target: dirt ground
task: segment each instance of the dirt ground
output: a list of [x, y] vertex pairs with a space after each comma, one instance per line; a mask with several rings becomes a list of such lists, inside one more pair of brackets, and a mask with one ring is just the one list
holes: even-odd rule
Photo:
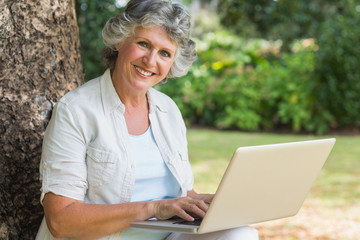
[[324, 207], [320, 200], [314, 199], [307, 199], [297, 215], [288, 218], [251, 225], [259, 231], [260, 239], [263, 240], [295, 240], [299, 239], [314, 240], [360, 240], [360, 206], [351, 206], [345, 209], [343, 208], [336, 208]]

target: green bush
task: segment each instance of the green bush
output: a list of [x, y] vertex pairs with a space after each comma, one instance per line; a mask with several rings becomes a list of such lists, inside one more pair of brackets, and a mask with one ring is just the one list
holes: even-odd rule
[[319, 100], [319, 107], [329, 110], [330, 116], [329, 123], [330, 127], [341, 128], [360, 127], [360, 48], [358, 44], [360, 41], [360, 6], [358, 2], [347, 0], [343, 0], [338, 3], [339, 6], [337, 14], [331, 18], [329, 18], [321, 25], [321, 34], [317, 42], [319, 49], [316, 53], [316, 60], [315, 71], [319, 80], [316, 91], [316, 95]]
[[[159, 89], [173, 98], [181, 110], [185, 119], [188, 124], [195, 124], [210, 125], [225, 128], [236, 126], [245, 129], [256, 129], [257, 127], [252, 123], [245, 123], [246, 118], [227, 113], [236, 112], [231, 110], [243, 101], [250, 101], [242, 94], [238, 95], [243, 91], [252, 92], [244, 86], [249, 85], [243, 77], [241, 73], [247, 66], [260, 62], [259, 57], [255, 52], [259, 45], [264, 44], [266, 41], [251, 41], [251, 44], [247, 43], [236, 36], [224, 31], [219, 32], [206, 34], [201, 41], [197, 39], [198, 53], [198, 58], [189, 72], [185, 77], [178, 79], [170, 79], [166, 84], [158, 86]], [[237, 81], [234, 77], [239, 76], [243, 80]], [[249, 115], [256, 115], [249, 111]], [[245, 102], [242, 106], [247, 107]], [[237, 88], [239, 92], [234, 92]], [[236, 97], [240, 95], [240, 99]], [[241, 119], [245, 121], [237, 120]]]
[[102, 63], [102, 57], [101, 53], [104, 47], [102, 40], [101, 32], [103, 27], [108, 19], [113, 16], [118, 14], [120, 11], [120, 6], [117, 6], [114, 0], [90, 1], [92, 0], [76, 0], [76, 9], [79, 28], [81, 48], [82, 61], [85, 71], [85, 81], [92, 79], [101, 75], [105, 71], [105, 67]]
[[[283, 127], [297, 131], [303, 130], [322, 133], [326, 130], [327, 121], [318, 116], [327, 114], [326, 110], [318, 109], [314, 91], [317, 81], [313, 77], [315, 61], [314, 54], [314, 43], [310, 40], [297, 43], [294, 47], [295, 52], [279, 55], [280, 43], [254, 39], [245, 41], [236, 36], [224, 31], [206, 34], [203, 39], [198, 42], [198, 58], [188, 75], [180, 79], [170, 80], [167, 84], [159, 86], [160, 90], [171, 96], [178, 104], [188, 124], [195, 124], [210, 125], [219, 128], [234, 128], [244, 130], [276, 129]], [[306, 41], [311, 42], [310, 47], [301, 46]]]
[[321, 133], [325, 131], [327, 122], [317, 118], [319, 111], [315, 108], [316, 104], [316, 98], [314, 94], [314, 90], [317, 82], [313, 77], [315, 60], [313, 51], [302, 50], [296, 53], [289, 53], [285, 54], [279, 59], [273, 62], [266, 62], [258, 66], [256, 70], [257, 76], [263, 83], [261, 87], [262, 97], [262, 109], [265, 114], [263, 114], [263, 119], [271, 119], [270, 128], [275, 128], [284, 126], [296, 131], [305, 130], [311, 132], [316, 132]]
[[247, 78], [251, 73], [236, 74], [235, 72], [227, 74], [220, 80], [215, 89], [212, 96], [211, 96], [216, 106], [216, 113], [215, 125], [219, 128], [236, 128], [246, 130], [258, 130], [261, 125], [261, 111], [260, 107], [261, 99], [261, 93], [258, 79]]
[[316, 83], [313, 78], [314, 60], [314, 55], [312, 51], [307, 51], [303, 50], [296, 53], [284, 54], [281, 58], [270, 61], [262, 61], [253, 68], [246, 69], [241, 75], [234, 72], [230, 74], [225, 74], [213, 93], [213, 101], [218, 107], [216, 112], [221, 112], [217, 116], [215, 124], [218, 127], [232, 128], [234, 127], [245, 130], [276, 129], [280, 127], [284, 127], [297, 131], [302, 130], [323, 132], [325, 122], [316, 122], [316, 117], [317, 113], [314, 108], [315, 104], [314, 88]]

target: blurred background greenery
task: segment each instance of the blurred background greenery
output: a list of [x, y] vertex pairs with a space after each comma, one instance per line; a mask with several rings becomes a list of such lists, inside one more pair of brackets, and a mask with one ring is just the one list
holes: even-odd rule
[[[193, 37], [197, 44], [198, 58], [187, 76], [177, 79], [170, 79], [165, 85], [156, 86], [175, 100], [183, 114], [187, 124], [209, 126], [221, 129], [236, 129], [246, 131], [277, 131], [281, 130], [322, 134], [334, 130], [358, 131], [360, 126], [360, 46], [360, 0], [306, 0], [294, 1], [272, 0], [198, 0], [194, 1], [184, 0], [184, 4], [188, 6], [193, 18]], [[101, 38], [101, 30], [107, 19], [121, 11], [127, 0], [77, 0], [76, 6], [80, 31], [82, 58], [87, 80], [101, 75], [104, 70], [101, 55], [103, 44]]]

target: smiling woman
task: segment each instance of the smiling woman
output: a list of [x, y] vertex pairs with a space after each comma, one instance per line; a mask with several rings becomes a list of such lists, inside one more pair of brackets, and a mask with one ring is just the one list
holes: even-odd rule
[[256, 230], [246, 227], [198, 236], [192, 236], [159, 231], [148, 231], [129, 228], [131, 223], [155, 217], [161, 220], [177, 216], [188, 221], [204, 216], [213, 198], [213, 194], [198, 194], [193, 189], [193, 178], [187, 152], [186, 128], [179, 109], [170, 98], [152, 87], [165, 79], [186, 74], [196, 57], [194, 42], [190, 38], [190, 18], [184, 6], [166, 1], [158, 0], [131, 0], [123, 13], [110, 19], [106, 24], [103, 31], [103, 39], [106, 46], [104, 57], [108, 68], [103, 75], [66, 94], [56, 105], [45, 134], [40, 169], [42, 181], [42, 190], [41, 201], [44, 207], [45, 216], [36, 239], [43, 240], [59, 238], [93, 239], [97, 238], [106, 239], [189, 239], [258, 239]]

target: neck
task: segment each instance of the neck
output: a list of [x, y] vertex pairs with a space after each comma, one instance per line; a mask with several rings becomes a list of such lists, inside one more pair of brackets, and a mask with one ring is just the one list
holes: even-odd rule
[[150, 124], [149, 115], [149, 107], [147, 97], [147, 91], [137, 91], [130, 88], [126, 86], [126, 82], [122, 82], [118, 77], [115, 72], [112, 76], [112, 81], [116, 91], [120, 99], [125, 106], [125, 111], [124, 115], [128, 130], [128, 133], [132, 135], [139, 135], [144, 133], [148, 128]]
[[120, 99], [124, 105], [128, 108], [143, 109], [144, 107], [148, 108], [147, 99], [147, 90], [140, 91], [134, 90], [136, 89], [131, 89], [131, 86], [127, 86], [125, 81], [121, 81], [121, 79], [119, 75], [118, 75], [116, 71], [115, 70], [112, 74], [112, 81], [115, 89]]

